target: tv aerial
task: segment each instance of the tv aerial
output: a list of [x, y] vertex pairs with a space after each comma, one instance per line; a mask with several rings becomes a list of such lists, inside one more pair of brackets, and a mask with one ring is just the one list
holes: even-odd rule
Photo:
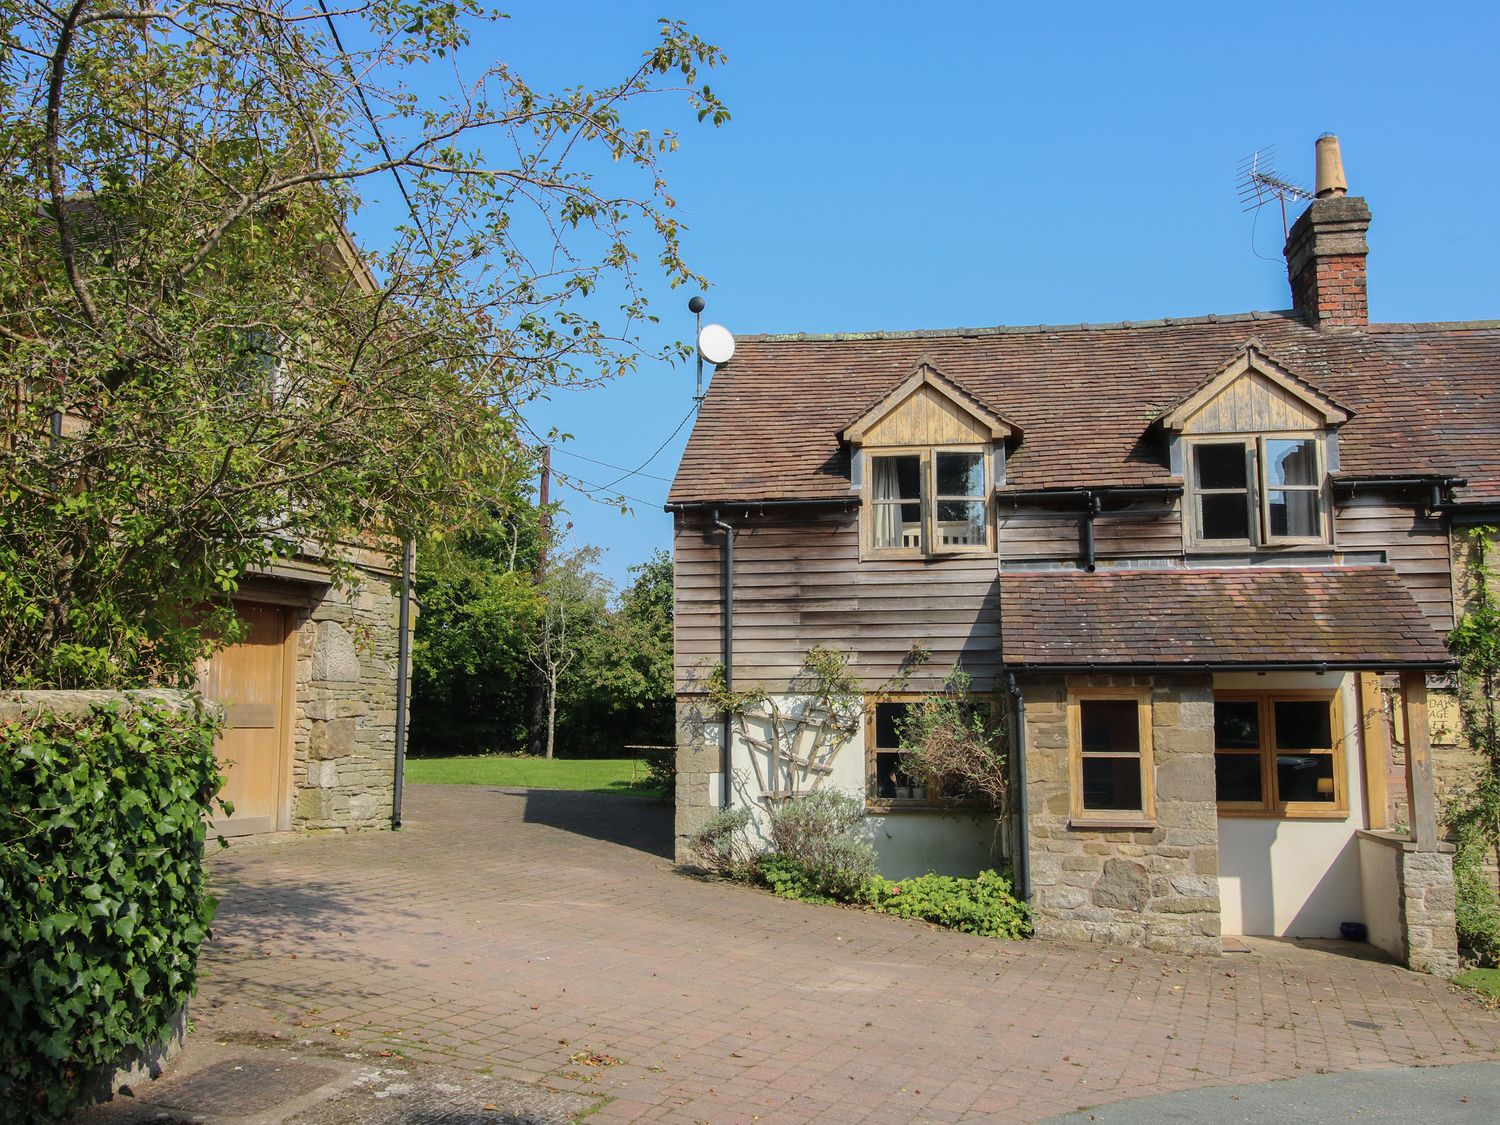
[[713, 324], [703, 325], [701, 314], [707, 303], [702, 296], [695, 296], [689, 300], [689, 310], [695, 315], [696, 323], [697, 390], [694, 399], [700, 403], [703, 399], [703, 363], [705, 359], [716, 366], [726, 363], [734, 356], [735, 342], [731, 333], [723, 325]]
[[1240, 163], [1238, 183], [1239, 198], [1245, 212], [1255, 211], [1273, 200], [1279, 201], [1285, 239], [1289, 231], [1287, 216], [1287, 202], [1311, 201], [1314, 197], [1312, 192], [1282, 176], [1275, 167], [1275, 145], [1256, 150]]

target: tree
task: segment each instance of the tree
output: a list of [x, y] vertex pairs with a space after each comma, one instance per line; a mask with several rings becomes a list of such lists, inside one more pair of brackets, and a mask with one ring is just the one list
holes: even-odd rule
[[419, 550], [416, 586], [420, 607], [413, 648], [412, 712], [412, 753], [417, 754], [494, 752], [520, 745], [525, 733], [530, 647], [541, 610], [541, 598], [530, 573], [537, 548], [537, 513], [522, 496], [505, 500], [504, 514], [458, 536], [428, 542]]
[[590, 547], [556, 556], [551, 563], [541, 589], [542, 601], [540, 625], [530, 657], [534, 665], [543, 675], [546, 688], [546, 733], [544, 757], [554, 758], [559, 686], [586, 646], [586, 638], [600, 629], [606, 617], [608, 600], [611, 590], [608, 582], [593, 569], [600, 555], [599, 548]]
[[601, 634], [602, 646], [591, 677], [593, 689], [607, 700], [612, 729], [619, 743], [668, 745], [674, 741], [673, 636], [673, 568], [669, 553], [658, 549], [646, 563], [629, 568], [634, 579], [621, 595], [620, 602]]
[[[530, 469], [518, 463], [518, 407], [550, 388], [623, 375], [645, 354], [638, 330], [649, 315], [638, 269], [643, 244], [672, 283], [697, 280], [680, 256], [676, 207], [660, 167], [676, 136], [629, 120], [643, 97], [671, 90], [714, 125], [728, 114], [698, 73], [723, 55], [673, 20], [624, 78], [598, 89], [534, 90], [508, 63], [495, 62], [442, 103], [418, 103], [398, 75], [467, 55], [470, 25], [498, 16], [470, 1], [382, 0], [331, 15], [301, 0], [74, 0], [59, 7], [23, 0], [0, 11], [0, 174], [13, 186], [0, 200], [0, 683], [75, 686], [180, 680], [232, 627], [228, 601], [246, 570], [311, 549], [337, 561], [344, 542], [385, 545], [455, 526]], [[344, 230], [376, 180], [398, 172], [413, 215], [377, 253], [359, 253]], [[331, 34], [334, 20], [351, 26], [348, 51]]]

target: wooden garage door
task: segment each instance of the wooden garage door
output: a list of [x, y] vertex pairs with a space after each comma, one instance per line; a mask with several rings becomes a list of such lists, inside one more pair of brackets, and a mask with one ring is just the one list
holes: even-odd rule
[[236, 608], [249, 630], [244, 640], [215, 654], [202, 678], [204, 695], [225, 706], [227, 723], [215, 749], [227, 779], [221, 795], [234, 805], [232, 816], [215, 815], [212, 829], [227, 837], [285, 829], [290, 757], [287, 725], [292, 668], [291, 637], [291, 611], [283, 607], [241, 603]]

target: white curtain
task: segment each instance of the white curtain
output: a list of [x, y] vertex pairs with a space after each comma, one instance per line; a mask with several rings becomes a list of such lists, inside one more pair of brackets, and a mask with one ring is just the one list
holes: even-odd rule
[[[901, 505], [897, 503], [878, 503], [873, 506], [873, 527], [876, 547], [900, 547], [902, 539]], [[877, 500], [897, 500], [901, 499], [897, 459], [891, 457], [873, 458], [872, 499]]]

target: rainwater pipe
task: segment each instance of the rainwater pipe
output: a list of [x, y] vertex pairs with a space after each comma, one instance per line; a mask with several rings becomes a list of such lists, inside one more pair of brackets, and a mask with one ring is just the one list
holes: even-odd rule
[[[734, 526], [721, 520], [719, 509], [715, 508], [712, 514], [713, 526], [724, 533], [723, 564], [723, 625], [722, 654], [725, 692], [730, 695], [734, 691], [733, 662], [734, 557]], [[732, 716], [727, 709], [724, 714], [721, 742], [721, 808], [726, 811], [732, 807]]]
[[1029, 836], [1026, 799], [1027, 793], [1027, 780], [1025, 750], [1025, 700], [1014, 673], [1008, 673], [1007, 686], [1014, 703], [1014, 720], [1013, 743], [1017, 776], [1017, 839], [1015, 851], [1015, 874], [1018, 893], [1022, 899], [1029, 902], [1031, 897], [1031, 889], [1029, 879]]
[[400, 829], [404, 784], [404, 769], [408, 737], [408, 719], [410, 672], [410, 624], [411, 594], [415, 548], [415, 541], [408, 540], [403, 544], [401, 581], [398, 623], [398, 654], [393, 807], [391, 822], [393, 829]]

